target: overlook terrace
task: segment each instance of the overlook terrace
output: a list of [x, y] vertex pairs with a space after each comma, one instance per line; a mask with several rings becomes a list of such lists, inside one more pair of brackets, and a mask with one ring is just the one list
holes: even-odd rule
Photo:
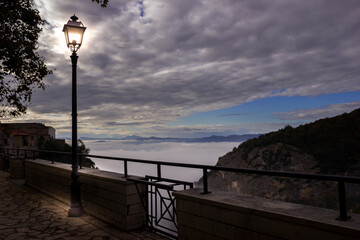
[[114, 227], [88, 215], [81, 218], [68, 218], [67, 213], [68, 205], [25, 185], [24, 179], [11, 179], [8, 172], [0, 170], [0, 203], [1, 207], [0, 212], [0, 239], [66, 239], [70, 240], [81, 239], [115, 239], [151, 239], [156, 240], [167, 239], [159, 235], [143, 230], [139, 230], [128, 232], [121, 231]]
[[[125, 185], [133, 189], [131, 197], [135, 197], [137, 189], [138, 198], [145, 197], [145, 206], [142, 210], [140, 202], [127, 207], [128, 214], [133, 209], [145, 211], [143, 215], [138, 216], [142, 219], [140, 226], [146, 226], [154, 228], [158, 231], [180, 239], [204, 239], [210, 237], [221, 239], [213, 229], [220, 228], [224, 238], [231, 239], [259, 239], [265, 236], [275, 239], [313, 239], [322, 239], [318, 236], [327, 236], [327, 239], [358, 239], [360, 219], [358, 215], [352, 214], [350, 220], [346, 211], [345, 183], [360, 183], [360, 178], [352, 177], [283, 172], [265, 171], [246, 169], [225, 168], [213, 166], [163, 162], [124, 158], [120, 158], [92, 155], [85, 155], [89, 157], [120, 161], [124, 162], [123, 174], [109, 173], [97, 170], [84, 168], [80, 170], [80, 179], [84, 179], [84, 200], [85, 211], [92, 212], [95, 216], [97, 211], [86, 210], [86, 206], [94, 208], [94, 202], [86, 204], [86, 190], [92, 182], [98, 181], [90, 178], [112, 179], [110, 182], [123, 181]], [[340, 214], [336, 214], [334, 211], [295, 204], [285, 203], [226, 193], [210, 192], [207, 186], [207, 170], [230, 171], [245, 174], [253, 174], [292, 178], [311, 179], [317, 181], [337, 181], [339, 186], [339, 196]], [[58, 172], [63, 171], [61, 182], [67, 187], [69, 179], [69, 165], [58, 163], [53, 163], [39, 159], [33, 160], [29, 159], [25, 161], [26, 184], [36, 188], [55, 197], [57, 194], [51, 193], [52, 183], [55, 183], [51, 175], [57, 175], [56, 179], [60, 182]], [[179, 191], [176, 186], [182, 185], [186, 188], [192, 188], [191, 183], [172, 179], [165, 179], [161, 177], [162, 166], [166, 166], [203, 169], [203, 184], [202, 189]], [[128, 162], [157, 165], [157, 176], [134, 177], [130, 175], [131, 171], [127, 166]], [[160, 201], [165, 205], [159, 217], [149, 211], [158, 211], [156, 203], [154, 209], [150, 207], [150, 201], [158, 191], [172, 191], [176, 199], [160, 197]], [[15, 149], [5, 148], [2, 155], [3, 159], [9, 157], [10, 153], [34, 159], [39, 151], [33, 150]], [[166, 218], [170, 219], [178, 229], [171, 233], [165, 228], [161, 229], [157, 226]], [[288, 230], [280, 230], [289, 225], [293, 226]], [[41, 186], [41, 176], [47, 180]], [[297, 231], [303, 231], [301, 235], [294, 233]], [[69, 154], [67, 153], [51, 152], [55, 154]], [[30, 174], [37, 174], [35, 180]], [[342, 221], [335, 220], [337, 216]], [[155, 196], [155, 201], [160, 196]], [[108, 222], [110, 219], [102, 219]], [[11, 167], [11, 157], [9, 163]], [[45, 174], [40, 174], [41, 170]]]

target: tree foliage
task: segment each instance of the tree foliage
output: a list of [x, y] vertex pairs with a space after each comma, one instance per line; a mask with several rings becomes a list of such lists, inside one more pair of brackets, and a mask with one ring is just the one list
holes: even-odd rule
[[95, 3], [101, 4], [101, 7], [107, 7], [108, 1], [110, 0], [92, 0], [92, 2], [97, 2]]
[[42, 79], [51, 72], [44, 63], [44, 59], [36, 52], [37, 48], [37, 43], [39, 35], [42, 29], [41, 27], [44, 23], [39, 14], [39, 11], [33, 8], [33, 0], [0, 0], [0, 92], [0, 100], [1, 102], [0, 117], [9, 116], [18, 116], [25, 113], [34, 89], [46, 89]]
[[[40, 144], [40, 150], [52, 151], [61, 152], [71, 153], [72, 151], [72, 146], [66, 143], [67, 142], [62, 142], [55, 139], [52, 139]], [[39, 156], [38, 157], [42, 159], [51, 160], [55, 161], [56, 162], [71, 163], [72, 159], [70, 154], [53, 154], [44, 152], [40, 152]], [[90, 149], [86, 147], [82, 140], [78, 140], [78, 153], [86, 155], [90, 154]], [[86, 157], [83, 157], [80, 159], [83, 166], [91, 168], [96, 168], [95, 164], [91, 159]]]
[[328, 173], [332, 174], [341, 173], [348, 171], [350, 167], [360, 163], [360, 108], [350, 113], [346, 113], [335, 117], [318, 120], [312, 123], [302, 125], [296, 128], [288, 126], [278, 131], [269, 133], [242, 143], [236, 151], [241, 148], [244, 152], [245, 159], [253, 148], [267, 146], [276, 143], [282, 143], [294, 146], [301, 149], [305, 152], [314, 156], [318, 161], [318, 166], [323, 173]]
[[[44, 77], [53, 72], [47, 68], [43, 58], [36, 52], [39, 35], [45, 22], [40, 16], [38, 10], [34, 8], [33, 0], [0, 0], [0, 100], [1, 104], [0, 113], [0, 118], [7, 116], [18, 116], [26, 113], [27, 108], [31, 100], [34, 89], [40, 89], [44, 90], [46, 86], [43, 81]], [[91, 0], [102, 7], [106, 7], [109, 0]]]

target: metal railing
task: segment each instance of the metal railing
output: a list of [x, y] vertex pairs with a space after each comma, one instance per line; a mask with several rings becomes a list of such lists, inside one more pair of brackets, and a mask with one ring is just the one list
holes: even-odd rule
[[3, 162], [4, 166], [3, 164], [3, 169], [6, 170], [10, 169], [9, 168], [9, 155], [5, 153], [0, 153], [0, 158]]
[[[337, 220], [345, 221], [351, 217], [347, 215], [345, 184], [346, 183], [360, 184], [360, 177], [354, 177], [333, 175], [315, 174], [302, 173], [261, 170], [238, 168], [225, 167], [206, 165], [182, 163], [168, 162], [149, 160], [126, 158], [104, 156], [79, 154], [80, 157], [87, 157], [111, 160], [122, 161], [124, 165], [123, 166], [124, 176], [126, 179], [129, 175], [128, 163], [130, 162], [154, 165], [157, 167], [157, 178], [162, 179], [162, 167], [166, 166], [197, 169], [201, 169], [203, 174], [202, 178], [203, 190], [202, 194], [209, 194], [208, 183], [208, 170], [229, 172], [245, 174], [252, 174], [264, 176], [281, 177], [287, 178], [302, 179], [321, 181], [338, 182], [339, 209], [340, 215]], [[20, 151], [24, 151], [24, 155], [26, 158], [27, 152], [31, 152], [34, 159], [36, 154], [42, 152], [57, 154], [72, 154], [70, 153], [37, 150], [13, 148], [1, 147], [6, 153], [15, 152], [19, 156]]]

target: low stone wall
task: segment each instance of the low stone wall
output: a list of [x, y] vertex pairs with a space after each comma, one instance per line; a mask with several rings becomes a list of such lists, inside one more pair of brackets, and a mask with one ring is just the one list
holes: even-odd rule
[[6, 168], [6, 160], [7, 156], [0, 154], [0, 170], [5, 170]]
[[23, 179], [25, 176], [25, 167], [24, 162], [25, 162], [24, 158], [18, 157], [10, 157], [9, 160], [9, 169], [10, 177], [16, 179]]
[[[85, 212], [98, 218], [104, 221], [114, 225], [125, 231], [143, 227], [145, 223], [145, 215], [139, 195], [134, 184], [125, 179], [122, 174], [109, 172], [86, 168], [79, 169], [82, 201]], [[36, 159], [37, 160], [25, 160], [25, 178], [26, 184], [39, 190], [65, 203], [70, 204], [70, 186], [71, 166], [67, 164], [57, 163], [52, 164], [48, 161]], [[142, 196], [144, 196], [145, 190], [145, 186], [138, 186]]]
[[199, 189], [192, 189], [174, 193], [177, 205], [178, 231], [179, 239], [237, 239], [256, 240], [260, 239], [275, 240], [318, 240], [322, 239], [331, 240], [351, 240], [360, 239], [360, 215], [355, 214], [351, 214], [352, 219], [345, 221], [341, 221], [335, 220], [339, 213], [337, 211], [302, 205], [269, 200], [223, 192], [214, 192], [210, 194], [201, 194]]

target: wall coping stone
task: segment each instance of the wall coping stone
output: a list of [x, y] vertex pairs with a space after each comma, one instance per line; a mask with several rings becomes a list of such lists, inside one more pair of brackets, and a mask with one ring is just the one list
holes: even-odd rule
[[285, 202], [245, 195], [240, 195], [235, 193], [216, 191], [209, 194], [201, 194], [202, 189], [190, 189], [172, 193], [176, 198], [210, 205], [231, 210], [237, 211], [260, 216], [288, 222], [302, 225], [309, 226], [327, 231], [349, 234], [355, 236], [359, 236], [360, 230], [360, 214], [350, 213], [351, 219], [344, 221], [334, 219], [339, 216], [339, 211], [311, 206]]
[[[98, 169], [85, 168], [79, 169], [79, 181], [82, 185], [81, 189], [82, 195], [82, 201], [85, 212], [113, 225], [117, 226], [121, 229], [127, 231], [143, 227], [145, 222], [145, 212], [132, 210], [142, 206], [140, 197], [133, 182], [127, 181], [123, 174], [114, 172], [103, 171]], [[39, 159], [25, 159], [27, 177], [26, 175], [25, 183], [55, 198], [68, 204], [70, 201], [70, 192], [71, 172], [72, 168], [70, 164], [56, 162], [51, 164], [51, 161]], [[51, 183], [45, 187], [42, 187], [45, 183], [41, 181], [41, 177], [44, 177], [45, 181], [50, 181]], [[56, 182], [53, 189], [50, 185]], [[61, 192], [65, 191], [66, 199]], [[58, 179], [61, 186], [57, 186]], [[36, 178], [39, 173], [39, 179]], [[33, 178], [30, 174], [34, 174]]]
[[[108, 181], [116, 182], [120, 182], [124, 184], [132, 184], [131, 182], [127, 181], [123, 174], [119, 173], [106, 171], [84, 167], [81, 170], [79, 167], [78, 171], [80, 176], [79, 181], [81, 181], [81, 176], [89, 176], [94, 177], [100, 179], [105, 179]], [[48, 160], [36, 159], [34, 160], [30, 159], [26, 159], [27, 162], [30, 162], [35, 164], [44, 165], [58, 169], [62, 170], [60, 169], [66, 170], [71, 172], [72, 170], [71, 165], [69, 164], [57, 162], [51, 163], [52, 162]], [[71, 180], [69, 174], [69, 181]]]

